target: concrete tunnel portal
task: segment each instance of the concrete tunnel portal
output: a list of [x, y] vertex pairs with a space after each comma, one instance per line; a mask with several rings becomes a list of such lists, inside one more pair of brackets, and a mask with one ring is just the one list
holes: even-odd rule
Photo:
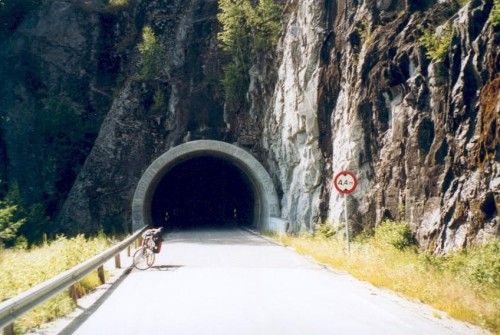
[[219, 227], [224, 228], [242, 226], [264, 231], [283, 231], [285, 223], [279, 218], [280, 214], [278, 198], [271, 178], [263, 166], [248, 152], [234, 145], [218, 141], [200, 140], [182, 144], [169, 150], [154, 161], [145, 171], [137, 186], [132, 203], [132, 225], [133, 231], [146, 225], [158, 227], [163, 226], [169, 229], [198, 229]]

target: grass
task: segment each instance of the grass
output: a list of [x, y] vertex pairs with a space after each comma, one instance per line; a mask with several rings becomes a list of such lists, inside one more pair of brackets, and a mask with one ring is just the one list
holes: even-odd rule
[[[82, 235], [72, 238], [59, 237], [54, 241], [26, 250], [16, 250], [10, 249], [0, 250], [0, 295], [1, 302], [20, 293], [70, 268], [104, 250], [110, 245], [111, 241], [102, 235], [87, 239]], [[15, 333], [22, 333], [69, 313], [75, 309], [75, 303], [66, 290], [26, 314], [15, 322]], [[79, 282], [79, 293], [84, 294], [101, 284], [94, 271]]]
[[[403, 235], [396, 236], [398, 228], [380, 232], [359, 238], [352, 243], [350, 256], [346, 254], [344, 241], [335, 236], [328, 238], [320, 235], [312, 236], [273, 236], [280, 242], [295, 249], [300, 253], [311, 256], [321, 263], [349, 272], [356, 278], [369, 282], [378, 287], [384, 287], [434, 307], [445, 312], [452, 317], [484, 327], [498, 334], [500, 329], [500, 241], [492, 242], [482, 247], [466, 252], [459, 252], [444, 256], [436, 256], [420, 251], [414, 246], [410, 246], [404, 241], [410, 241], [404, 229], [400, 230]], [[393, 225], [402, 226], [401, 222]]]
[[109, 0], [109, 5], [115, 7], [123, 7], [128, 5], [128, 0]]
[[489, 20], [493, 26], [499, 26], [500, 24], [500, 0], [494, 0], [494, 5], [491, 11]]

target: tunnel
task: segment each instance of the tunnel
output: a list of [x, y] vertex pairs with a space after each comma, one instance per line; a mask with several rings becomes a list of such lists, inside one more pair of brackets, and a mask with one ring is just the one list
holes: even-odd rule
[[257, 159], [248, 151], [235, 145], [219, 141], [207, 140], [199, 140], [185, 143], [172, 148], [153, 161], [143, 173], [137, 185], [132, 202], [132, 231], [138, 230], [145, 226], [164, 226], [167, 230], [246, 227], [261, 231], [284, 231], [286, 223], [280, 217], [280, 207], [273, 181], [267, 171]]
[[237, 167], [229, 160], [213, 156], [200, 156], [186, 160], [176, 165], [165, 174], [155, 189], [151, 203], [151, 213], [153, 226], [162, 226], [169, 230], [228, 228], [243, 227], [253, 227], [254, 223], [255, 196], [251, 183], [245, 173]]

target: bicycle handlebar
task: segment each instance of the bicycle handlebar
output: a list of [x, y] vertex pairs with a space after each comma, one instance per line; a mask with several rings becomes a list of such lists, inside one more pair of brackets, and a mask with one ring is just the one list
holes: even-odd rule
[[144, 236], [153, 235], [158, 233], [162, 233], [161, 232], [163, 228], [164, 227], [161, 227], [157, 228], [152, 228], [145, 231], [142, 235], [144, 238]]

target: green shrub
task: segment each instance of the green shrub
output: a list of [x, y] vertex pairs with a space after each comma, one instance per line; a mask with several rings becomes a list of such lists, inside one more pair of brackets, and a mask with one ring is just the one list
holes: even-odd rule
[[16, 218], [18, 210], [18, 207], [15, 205], [7, 203], [3, 201], [0, 204], [0, 245], [12, 246], [18, 237], [18, 230], [27, 220]]
[[165, 109], [167, 105], [168, 98], [165, 96], [165, 92], [161, 89], [157, 89], [154, 94], [153, 100], [153, 104], [151, 108], [151, 110], [155, 112], [159, 112]]
[[377, 245], [384, 246], [390, 246], [398, 250], [402, 250], [408, 247], [417, 244], [408, 223], [404, 222], [384, 221], [375, 229], [374, 241]]
[[109, 6], [114, 7], [123, 7], [128, 5], [128, 0], [109, 0]]
[[240, 106], [245, 99], [246, 92], [248, 89], [249, 82], [250, 80], [248, 70], [249, 72], [248, 64], [241, 62], [231, 62], [224, 67], [224, 75], [222, 81], [223, 89], [224, 87], [226, 106], [231, 110], [238, 110]]
[[150, 26], [144, 26], [142, 34], [142, 41], [138, 47], [139, 51], [142, 56], [142, 62], [141, 75], [143, 79], [148, 80], [160, 78], [166, 74], [166, 70], [165, 47], [157, 38], [153, 30]]
[[226, 105], [230, 110], [238, 110], [245, 100], [245, 96], [250, 81], [249, 72], [252, 62], [257, 56], [270, 53], [276, 45], [282, 26], [281, 22], [282, 10], [281, 5], [274, 0], [260, 0], [255, 6], [251, 0], [219, 0], [219, 12], [217, 16], [222, 28], [218, 35], [221, 47], [232, 59], [224, 68], [224, 76], [222, 81], [225, 93]]
[[492, 25], [496, 26], [500, 25], [500, 0], [494, 0], [494, 5], [492, 11], [491, 9], [490, 17], [489, 19]]
[[337, 232], [333, 225], [329, 223], [321, 223], [315, 225], [314, 235], [315, 237], [326, 238], [330, 238], [336, 235]]
[[369, 25], [368, 20], [364, 19], [357, 22], [356, 25], [355, 29], [359, 36], [360, 36], [362, 43], [366, 43], [368, 44], [372, 41], [373, 37], [371, 34]]
[[491, 286], [496, 288], [500, 288], [500, 241], [494, 241], [467, 251], [463, 269], [462, 271], [466, 274], [470, 281], [483, 285]]
[[17, 246], [21, 248], [23, 247], [25, 241], [31, 243], [40, 241], [44, 233], [48, 232], [50, 225], [49, 217], [48, 219], [44, 205], [40, 203], [35, 203], [31, 205], [26, 205], [21, 196], [20, 190], [17, 183], [12, 183], [8, 192], [4, 200], [5, 203], [15, 207], [15, 211], [13, 211], [10, 220], [14, 222], [22, 221], [22, 224], [15, 230], [15, 236], [12, 236], [11, 241], [5, 244], [9, 247]]
[[453, 27], [449, 24], [445, 25], [440, 33], [433, 29], [428, 29], [424, 30], [423, 34], [419, 40], [422, 45], [424, 46], [427, 51], [426, 54], [431, 60], [435, 61], [439, 61], [443, 59], [446, 55], [451, 45], [452, 40], [453, 36]]

